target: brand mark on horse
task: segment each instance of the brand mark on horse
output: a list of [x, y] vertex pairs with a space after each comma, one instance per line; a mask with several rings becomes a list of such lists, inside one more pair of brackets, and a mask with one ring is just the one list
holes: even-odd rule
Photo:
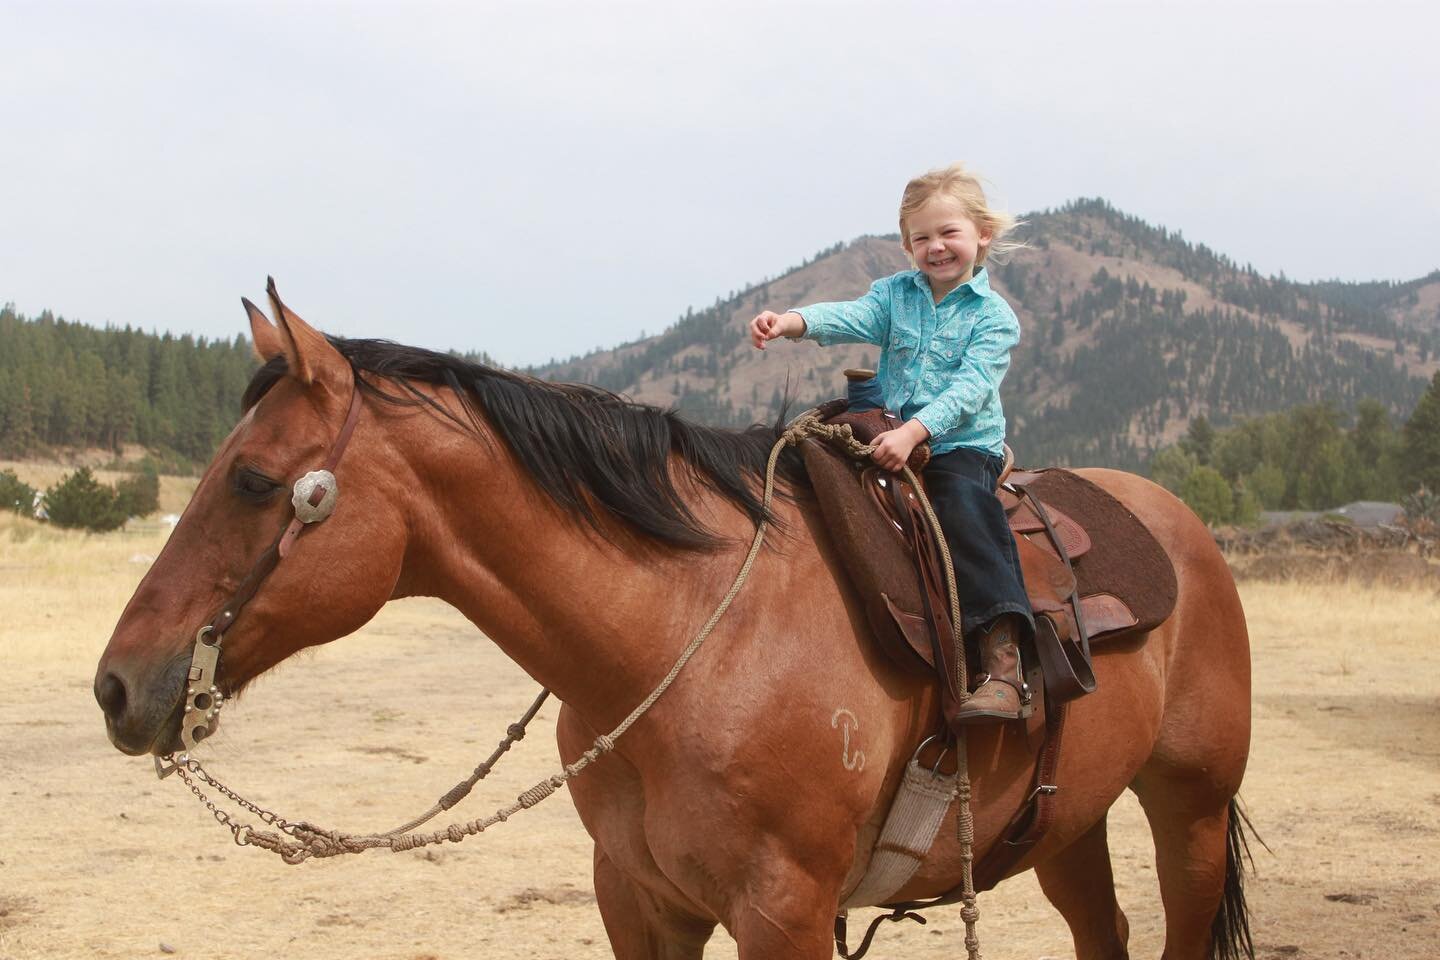
[[859, 723], [855, 715], [848, 709], [842, 707], [836, 709], [831, 720], [831, 727], [841, 729], [844, 738], [842, 750], [842, 763], [846, 770], [863, 771], [865, 763], [865, 754], [858, 749], [851, 753], [851, 730], [858, 731]]

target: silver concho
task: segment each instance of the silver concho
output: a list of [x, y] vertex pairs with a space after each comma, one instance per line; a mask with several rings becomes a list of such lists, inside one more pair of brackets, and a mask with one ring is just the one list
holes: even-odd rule
[[[296, 482], [293, 489], [292, 502], [296, 517], [304, 523], [318, 522], [330, 516], [334, 509], [338, 495], [338, 489], [333, 474], [325, 470], [316, 470], [306, 474]], [[312, 506], [310, 498], [317, 487], [324, 486], [325, 492], [318, 504]]]

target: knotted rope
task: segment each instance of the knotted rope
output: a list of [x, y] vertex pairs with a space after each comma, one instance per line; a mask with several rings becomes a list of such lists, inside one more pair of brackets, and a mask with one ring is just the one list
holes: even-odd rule
[[[729, 590], [653, 691], [610, 732], [597, 737], [578, 759], [519, 794], [516, 800], [487, 816], [426, 833], [413, 829], [459, 802], [523, 734], [549, 693], [543, 690], [520, 721], [508, 727], [507, 737], [467, 780], [456, 785], [426, 813], [388, 832], [365, 835], [329, 830], [304, 821], [290, 822], [248, 801], [210, 775], [195, 758], [185, 755], [176, 761], [176, 771], [194, 795], [230, 830], [236, 843], [272, 851], [288, 864], [385, 847], [395, 853], [444, 842], [459, 843], [543, 801], [615, 747], [616, 743], [667, 690], [713, 630], [743, 586], [763, 544], [768, 526], [778, 460], [784, 449], [811, 437], [830, 444], [854, 459], [868, 459], [875, 447], [856, 441], [849, 425], [824, 424], [815, 410], [809, 410], [789, 423], [770, 451], [765, 472], [762, 515], [746, 557]], [[966, 752], [962, 743], [957, 750], [958, 831], [962, 860], [962, 909], [969, 960], [980, 960], [975, 925], [978, 918], [972, 874], [973, 823]], [[901, 471], [918, 493], [927, 521], [941, 548], [952, 622], [961, 623], [951, 558], [929, 499], [907, 463]], [[237, 822], [208, 798], [201, 785], [217, 791], [276, 830], [262, 830]], [[964, 657], [957, 657], [957, 689], [968, 691]]]

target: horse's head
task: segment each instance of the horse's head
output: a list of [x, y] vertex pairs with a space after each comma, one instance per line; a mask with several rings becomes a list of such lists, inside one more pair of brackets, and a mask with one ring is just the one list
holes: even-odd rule
[[[308, 472], [321, 469], [334, 451], [358, 386], [353, 368], [328, 340], [281, 304], [272, 282], [268, 290], [277, 325], [246, 300], [257, 357], [268, 362], [245, 396], [248, 408], [205, 472], [177, 527], [126, 607], [96, 670], [95, 691], [113, 744], [129, 755], [177, 750], [196, 633], [207, 624], [223, 637], [216, 686], [228, 698], [259, 674], [301, 648], [335, 639], [360, 627], [391, 597], [399, 573], [406, 532], [397, 489], [403, 471], [379, 430], [366, 431], [365, 409], [334, 473], [339, 494], [331, 517], [307, 524], [247, 601], [248, 579], [268, 563], [263, 559], [298, 513], [291, 500], [293, 484]], [[225, 616], [238, 602], [244, 604], [233, 618]]]

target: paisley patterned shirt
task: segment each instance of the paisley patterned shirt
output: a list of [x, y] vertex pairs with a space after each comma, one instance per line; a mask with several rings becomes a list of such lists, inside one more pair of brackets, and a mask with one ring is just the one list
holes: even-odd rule
[[918, 419], [930, 432], [932, 451], [938, 455], [963, 446], [1003, 455], [1005, 422], [998, 389], [1009, 365], [1011, 351], [1020, 338], [1019, 321], [1009, 304], [990, 288], [987, 271], [981, 265], [973, 277], [935, 304], [927, 276], [915, 269], [875, 281], [866, 294], [856, 301], [817, 304], [791, 309], [805, 318], [806, 336], [823, 345], [859, 342], [881, 346], [878, 377], [887, 408], [899, 413], [904, 420]]

